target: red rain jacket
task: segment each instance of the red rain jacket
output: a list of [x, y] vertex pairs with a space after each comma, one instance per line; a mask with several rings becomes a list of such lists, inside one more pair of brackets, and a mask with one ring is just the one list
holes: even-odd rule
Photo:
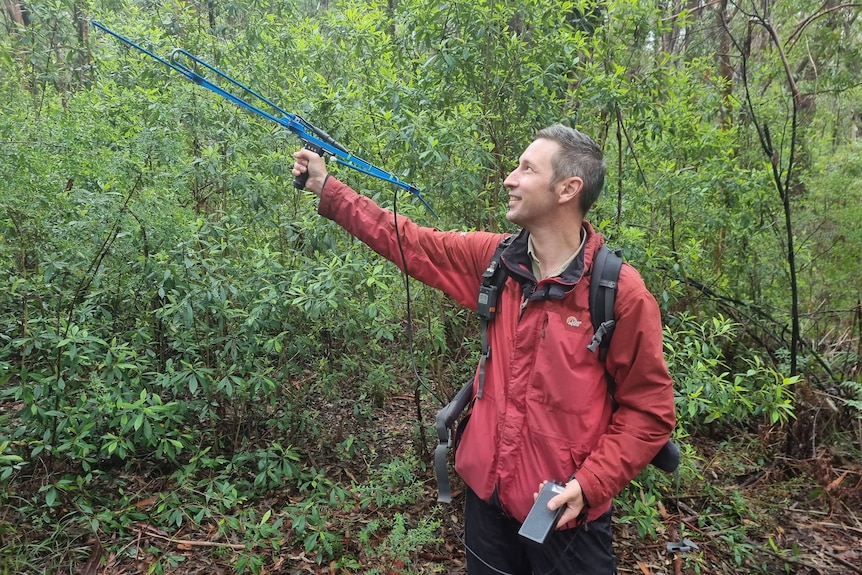
[[[456, 470], [475, 493], [487, 502], [495, 490], [504, 509], [519, 522], [525, 519], [542, 480], [568, 481], [572, 476], [579, 481], [588, 504], [587, 522], [607, 512], [612, 500], [650, 461], [666, 441], [675, 424], [674, 394], [662, 351], [662, 329], [659, 308], [634, 267], [623, 264], [615, 306], [616, 327], [604, 366], [587, 347], [593, 334], [588, 302], [590, 273], [594, 255], [605, 240], [585, 221], [586, 238], [585, 247], [561, 276], [535, 282], [526, 251], [526, 233], [522, 233], [502, 255], [510, 276], [500, 295], [497, 315], [487, 331], [491, 352], [487, 362], [483, 397], [473, 402], [470, 420], [456, 452]], [[475, 312], [481, 276], [504, 235], [485, 232], [445, 232], [419, 226], [398, 215], [398, 231], [410, 276], [441, 291]], [[378, 253], [403, 268], [392, 213], [330, 176], [322, 193], [318, 213], [333, 220]], [[606, 386], [605, 368], [616, 381], [615, 408]]]

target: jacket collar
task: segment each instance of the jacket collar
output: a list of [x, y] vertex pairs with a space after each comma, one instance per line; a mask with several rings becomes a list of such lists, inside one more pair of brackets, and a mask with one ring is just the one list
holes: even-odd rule
[[604, 242], [603, 236], [595, 231], [588, 222], [584, 220], [585, 239], [583, 248], [560, 276], [537, 281], [532, 271], [531, 259], [527, 252], [529, 233], [526, 229], [521, 229], [514, 240], [503, 252], [501, 256], [502, 262], [508, 274], [520, 284], [525, 297], [530, 300], [553, 299], [560, 299], [573, 289], [578, 282], [584, 275], [585, 269], [591, 268], [594, 255]]

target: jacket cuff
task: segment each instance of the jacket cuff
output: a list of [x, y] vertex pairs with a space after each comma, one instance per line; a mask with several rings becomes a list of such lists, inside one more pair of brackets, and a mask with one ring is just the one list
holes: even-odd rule
[[331, 214], [333, 214], [334, 207], [333, 204], [337, 194], [336, 189], [343, 185], [338, 179], [327, 173], [321, 192], [318, 208], [318, 214], [331, 219]]
[[601, 485], [597, 476], [587, 468], [582, 467], [575, 475], [574, 479], [576, 479], [580, 484], [585, 505], [585, 509], [589, 511], [591, 516], [599, 508], [603, 508], [601, 495]]

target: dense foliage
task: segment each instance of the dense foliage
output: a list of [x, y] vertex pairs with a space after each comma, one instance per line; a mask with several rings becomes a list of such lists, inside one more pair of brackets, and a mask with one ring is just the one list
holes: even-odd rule
[[[84, 563], [94, 541], [120, 556], [144, 524], [162, 532], [216, 531], [237, 572], [277, 568], [285, 544], [303, 552], [303, 560], [353, 573], [368, 557], [420, 573], [420, 549], [440, 538], [440, 509], [422, 518], [386, 510], [426, 496], [428, 417], [475, 366], [476, 328], [469, 314], [438, 294], [403, 280], [395, 269], [316, 214], [312, 196], [293, 189], [290, 168], [298, 142], [291, 134], [212, 94], [90, 25], [94, 18], [162, 57], [180, 46], [325, 129], [355, 154], [418, 184], [440, 218], [384, 183], [332, 165], [333, 173], [400, 214], [442, 228], [506, 230], [503, 179], [537, 129], [559, 120], [594, 135], [607, 153], [609, 174], [605, 194], [589, 218], [640, 271], [665, 312], [667, 359], [676, 383], [685, 478], [701, 478], [695, 439], [755, 430], [769, 438], [773, 457], [814, 458], [827, 442], [838, 457], [858, 458], [862, 443], [860, 266], [862, 202], [862, 69], [859, 6], [824, 9], [820, 3], [585, 1], [329, 2], [78, 0], [26, 3], [9, 0], [0, 37], [0, 271], [6, 288], [0, 294], [0, 525], [0, 572], [41, 572]], [[377, 453], [371, 413], [402, 395], [415, 396], [415, 441], [395, 460]], [[620, 497], [621, 521], [652, 537], [662, 529], [657, 505], [671, 481], [650, 469]], [[179, 558], [151, 548], [135, 558], [151, 572], [168, 571]], [[338, 529], [336, 516], [355, 507], [366, 511], [370, 522]], [[706, 556], [692, 556], [692, 568], [709, 570]]]

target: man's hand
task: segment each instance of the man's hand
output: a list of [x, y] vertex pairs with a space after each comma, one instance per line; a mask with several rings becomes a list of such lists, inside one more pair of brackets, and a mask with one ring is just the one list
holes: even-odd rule
[[[557, 524], [557, 528], [560, 529], [568, 523], [577, 519], [585, 510], [585, 504], [582, 489], [578, 481], [574, 479], [567, 483], [563, 492], [550, 499], [548, 503], [548, 508], [553, 511], [562, 506], [566, 506]], [[539, 485], [539, 492], [547, 482], [546, 481]], [[538, 491], [534, 495], [534, 501], [538, 496]]]
[[323, 186], [328, 175], [323, 157], [308, 149], [303, 148], [294, 153], [295, 162], [291, 173], [296, 177], [306, 173], [308, 174], [308, 178], [305, 184], [305, 189], [320, 197], [322, 193]]

